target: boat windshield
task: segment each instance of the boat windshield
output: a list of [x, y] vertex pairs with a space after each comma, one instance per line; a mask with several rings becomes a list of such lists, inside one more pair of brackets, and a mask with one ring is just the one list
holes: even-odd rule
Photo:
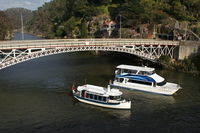
[[158, 86], [162, 86], [166, 84], [166, 81], [161, 81], [163, 82], [157, 83]]

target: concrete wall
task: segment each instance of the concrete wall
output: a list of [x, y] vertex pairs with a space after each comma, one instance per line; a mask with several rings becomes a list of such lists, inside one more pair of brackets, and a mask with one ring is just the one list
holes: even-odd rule
[[200, 54], [200, 41], [184, 41], [180, 42], [180, 45], [178, 51], [178, 59], [181, 60], [186, 59], [195, 55]]

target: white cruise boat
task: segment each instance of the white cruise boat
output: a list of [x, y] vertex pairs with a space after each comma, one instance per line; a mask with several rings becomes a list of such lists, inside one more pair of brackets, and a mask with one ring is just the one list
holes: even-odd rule
[[164, 78], [158, 75], [153, 71], [156, 69], [148, 67], [144, 66], [144, 67], [139, 66], [123, 65], [119, 65], [118, 67], [117, 65], [117, 69], [115, 72], [115, 79], [111, 85], [112, 86], [119, 88], [124, 88], [132, 90], [138, 90], [143, 91], [160, 94], [167, 95], [172, 95], [176, 92], [181, 88], [180, 85], [173, 83], [166, 82]]
[[123, 99], [121, 96], [122, 94], [122, 92], [117, 89], [110, 89], [110, 87], [108, 84], [108, 88], [101, 87], [87, 84], [85, 85], [76, 87], [78, 88], [76, 89], [72, 89], [74, 97], [81, 102], [89, 104], [103, 107], [107, 108], [120, 109], [130, 109], [131, 107], [131, 101]]

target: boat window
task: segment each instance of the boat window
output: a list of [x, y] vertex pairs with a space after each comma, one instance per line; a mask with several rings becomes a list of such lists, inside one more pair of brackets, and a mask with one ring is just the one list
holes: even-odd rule
[[110, 96], [109, 98], [110, 100], [114, 100], [114, 96]]
[[130, 73], [130, 70], [126, 69], [122, 69], [122, 73]]
[[153, 71], [149, 72], [149, 75], [151, 75], [155, 73], [156, 72]]
[[152, 75], [153, 73], [153, 72], [141, 71], [140, 72], [139, 70], [138, 75]]
[[119, 82], [123, 82], [124, 79], [122, 78], [115, 78], [115, 81]]
[[159, 86], [162, 86], [166, 84], [166, 81], [164, 81], [156, 84]]
[[85, 90], [83, 90], [81, 94], [81, 97], [84, 97], [85, 94]]
[[89, 98], [89, 94], [87, 92], [86, 94], [86, 98]]
[[152, 83], [150, 82], [141, 81], [137, 80], [132, 80], [130, 78], [128, 82], [132, 83], [136, 83], [146, 85], [150, 85], [151, 87]]
[[115, 98], [116, 100], [120, 100], [121, 98], [121, 96], [116, 96]]
[[117, 69], [115, 72], [115, 74], [120, 74], [121, 70], [122, 69]]
[[136, 74], [137, 72], [137, 70], [130, 70], [131, 75], [132, 74]]
[[139, 71], [138, 75], [147, 75], [147, 72], [145, 71]]
[[120, 96], [110, 96], [109, 99], [112, 100], [118, 100], [122, 97]]
[[103, 101], [106, 102], [106, 97], [103, 97]]
[[153, 82], [153, 86], [156, 87], [156, 82]]
[[[121, 73], [123, 73], [136, 74], [137, 72], [137, 70], [133, 70], [123, 69], [122, 68]], [[120, 74], [120, 71], [117, 71], [117, 74]]]
[[91, 100], [92, 98], [93, 100], [93, 94], [89, 94]]
[[97, 100], [97, 95], [94, 95], [94, 99]]
[[119, 78], [119, 82], [123, 82], [125, 80], [123, 78]]
[[98, 96], [98, 100], [101, 101], [102, 101], [102, 96]]

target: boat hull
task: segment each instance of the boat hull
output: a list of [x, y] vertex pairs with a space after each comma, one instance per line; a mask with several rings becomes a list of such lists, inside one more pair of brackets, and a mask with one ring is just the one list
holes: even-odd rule
[[117, 103], [105, 103], [107, 102], [103, 103], [105, 102], [100, 102], [89, 99], [88, 99], [74, 95], [74, 96], [78, 101], [89, 104], [102, 107], [106, 108], [119, 109], [126, 110], [131, 109], [131, 102], [129, 101]]
[[171, 88], [167, 86], [163, 87], [158, 87], [148, 86], [133, 84], [135, 85], [131, 84], [126, 84], [117, 82], [113, 82], [113, 84], [111, 84], [111, 86], [119, 88], [123, 88], [131, 90], [136, 90], [146, 92], [153, 93], [157, 94], [170, 96], [172, 95], [180, 89], [180, 87], [179, 86], [175, 87], [176, 84], [170, 83], [167, 84], [173, 84], [173, 88], [172, 86]]

